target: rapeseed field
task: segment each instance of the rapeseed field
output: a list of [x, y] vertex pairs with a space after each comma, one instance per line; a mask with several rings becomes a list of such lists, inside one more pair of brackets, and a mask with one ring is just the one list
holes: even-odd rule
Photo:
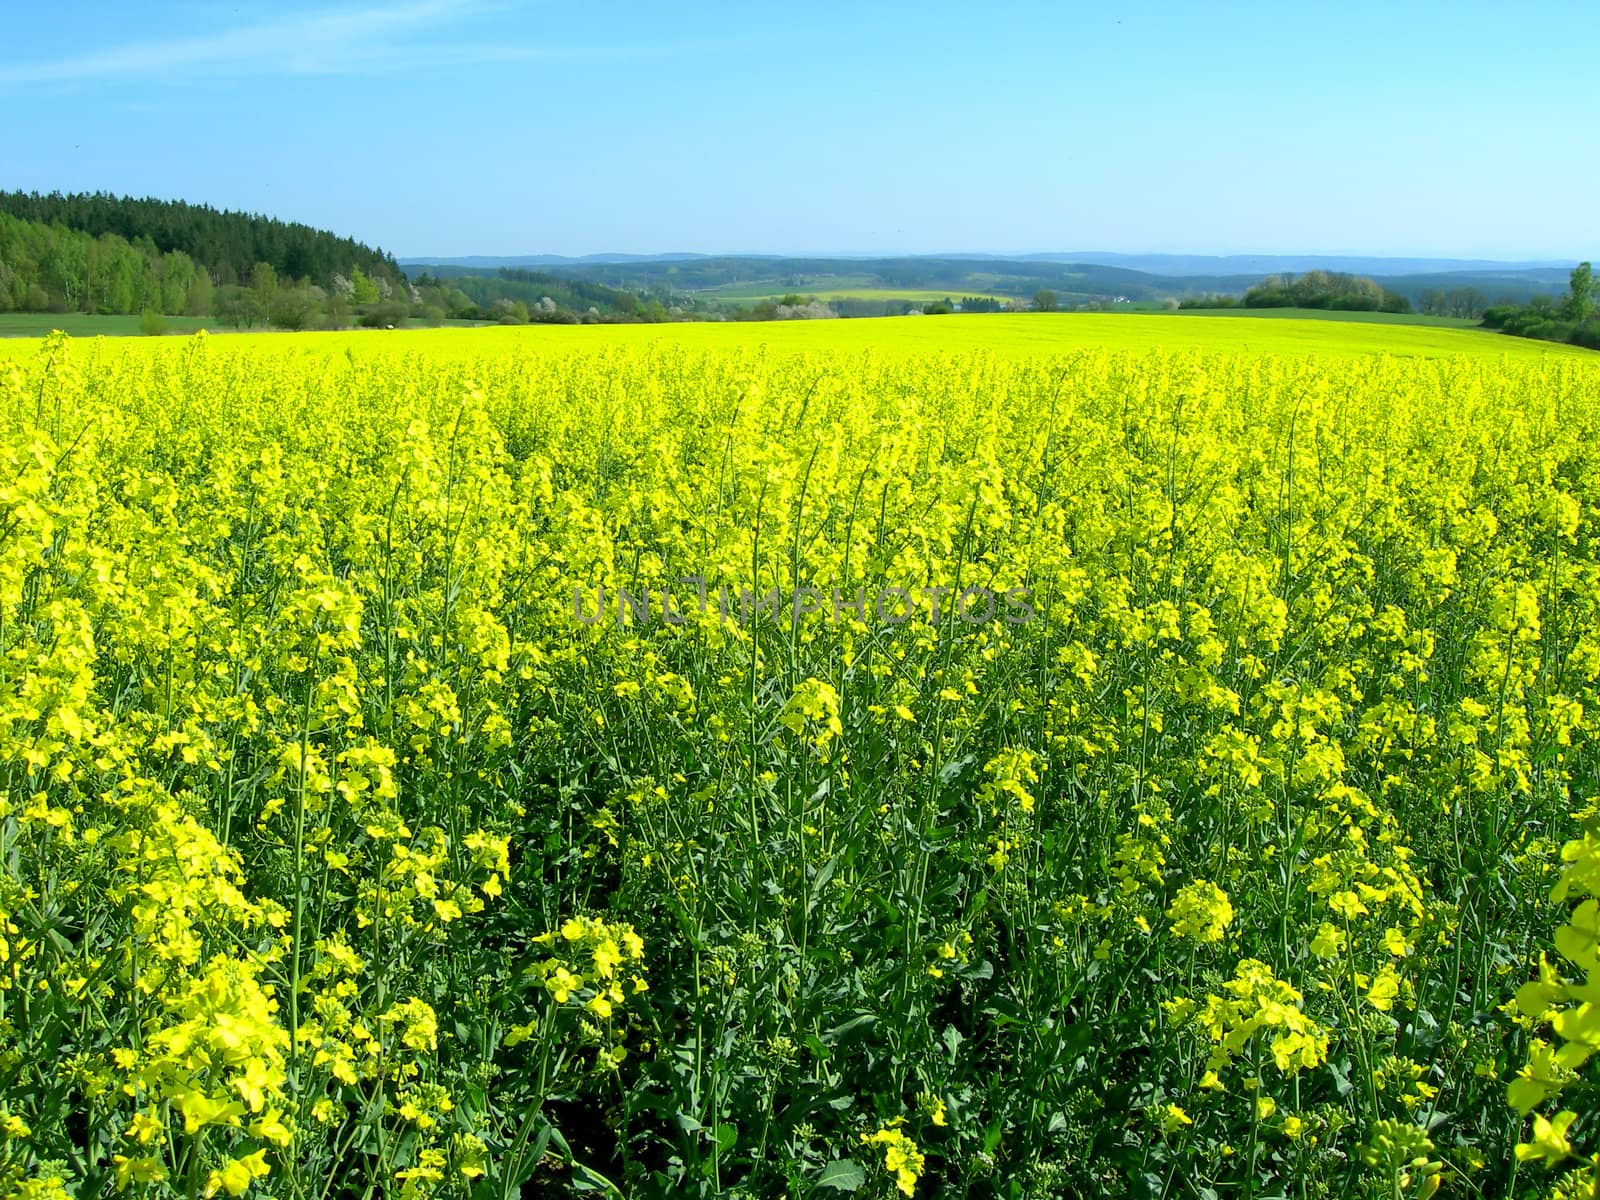
[[[1353, 321], [1241, 317], [1207, 320], [1192, 315], [1063, 313], [895, 317], [859, 320], [745, 322], [741, 321], [330, 332], [287, 335], [274, 332], [225, 332], [219, 335], [234, 349], [269, 350], [276, 356], [297, 352], [313, 358], [333, 353], [386, 356], [399, 352], [417, 352], [435, 360], [533, 354], [568, 354], [608, 347], [659, 347], [724, 353], [865, 353], [898, 358], [982, 353], [1014, 361], [1087, 349], [1162, 351], [1181, 350], [1283, 355], [1429, 357], [1466, 355], [1518, 361], [1568, 358], [1591, 361], [1594, 353], [1560, 344], [1522, 339], [1484, 330], [1390, 325]], [[110, 338], [88, 342], [116, 354], [163, 345], [166, 339]], [[33, 355], [38, 339], [0, 339], [0, 359]]]
[[515, 1197], [1595, 1196], [1600, 1045], [1600, 369], [1593, 357], [1471, 332], [1326, 323], [1033, 317], [803, 324], [21, 342], [0, 349], [0, 1194], [20, 1196]]

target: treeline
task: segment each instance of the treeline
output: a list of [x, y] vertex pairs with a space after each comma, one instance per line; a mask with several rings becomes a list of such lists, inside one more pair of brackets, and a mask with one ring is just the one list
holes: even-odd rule
[[1469, 319], [1481, 319], [1489, 306], [1489, 299], [1480, 289], [1470, 286], [1454, 288], [1429, 288], [1421, 291], [1416, 300], [1417, 311], [1429, 315]]
[[1407, 298], [1386, 288], [1372, 278], [1314, 269], [1299, 275], [1273, 275], [1247, 290], [1243, 298], [1243, 306], [1253, 308], [1289, 307], [1347, 311], [1374, 311], [1405, 313], [1412, 311], [1412, 304]]
[[742, 305], [721, 301], [705, 307], [685, 311], [689, 319], [760, 321], [801, 319], [866, 318], [909, 315], [943, 315], [955, 313], [981, 313], [1026, 310], [1025, 302], [1018, 300], [1001, 300], [990, 297], [964, 296], [957, 300], [946, 297], [941, 300], [915, 301], [905, 299], [836, 297], [824, 300], [813, 294], [789, 293], [779, 297], [766, 298]]
[[340, 326], [364, 320], [370, 325], [403, 322], [421, 303], [421, 297], [403, 278], [396, 284], [384, 275], [369, 276], [356, 264], [331, 273], [326, 288], [308, 276], [281, 276], [269, 262], [257, 262], [244, 272], [244, 283], [229, 282], [231, 271], [217, 280], [209, 266], [181, 250], [162, 250], [151, 238], [141, 236], [131, 241], [115, 233], [93, 234], [64, 226], [24, 220], [0, 211], [0, 311], [147, 315], [147, 329], [158, 331], [160, 315], [212, 316], [235, 327], [270, 325], [288, 329]]
[[352, 267], [349, 277], [335, 271], [327, 288], [308, 278], [281, 278], [270, 264], [263, 262], [255, 264], [247, 284], [227, 284], [217, 288], [211, 314], [221, 323], [240, 329], [261, 325], [294, 331], [321, 328], [341, 329], [352, 324], [379, 327], [404, 325], [412, 316], [420, 314], [422, 298], [415, 287], [405, 281], [393, 285], [383, 276], [370, 277], [358, 267]]
[[[239, 328], [271, 327], [294, 330], [351, 326], [398, 327], [414, 320], [434, 325], [450, 319], [511, 323], [604, 320], [646, 321], [674, 319], [681, 314], [654, 300], [587, 282], [517, 270], [504, 270], [489, 278], [468, 277], [446, 280], [424, 275], [413, 284], [378, 252], [322, 233], [317, 253], [350, 252], [348, 262], [315, 260], [313, 272], [295, 273], [266, 258], [218, 267], [179, 248], [165, 247], [146, 230], [129, 239], [118, 232], [72, 228], [67, 223], [24, 219], [0, 208], [0, 311], [142, 315], [147, 332], [160, 332], [163, 316], [215, 317], [219, 324]], [[74, 216], [109, 211], [98, 206], [68, 207], [70, 197], [36, 197], [48, 211]], [[156, 205], [154, 213], [179, 208], [222, 215], [196, 206]], [[292, 251], [278, 259], [298, 266], [309, 259]], [[305, 229], [277, 222], [263, 222], [284, 231]], [[21, 193], [9, 193], [4, 199], [15, 202]], [[271, 254], [271, 245], [255, 243]]]
[[519, 272], [522, 278], [501, 281], [464, 278], [442, 279], [425, 273], [397, 286], [366, 276], [358, 268], [349, 279], [336, 273], [329, 289], [304, 280], [279, 280], [268, 264], [257, 264], [249, 286], [235, 285], [217, 289], [214, 311], [220, 322], [240, 329], [263, 325], [289, 330], [345, 328], [350, 325], [393, 329], [415, 322], [434, 326], [450, 320], [511, 324], [671, 320], [676, 316], [657, 303], [646, 303], [631, 294], [589, 287], [542, 287], [535, 272]]
[[1489, 307], [1483, 315], [1483, 326], [1519, 336], [1566, 343], [1600, 350], [1600, 290], [1596, 286], [1590, 262], [1582, 262], [1571, 272], [1568, 294], [1558, 299], [1537, 296], [1527, 305], [1501, 305]]
[[129, 314], [150, 310], [171, 315], [207, 315], [212, 311], [214, 287], [207, 268], [182, 250], [163, 251], [146, 237], [131, 241], [110, 232], [96, 236], [61, 226], [25, 221], [0, 211], [0, 311], [44, 311]]
[[436, 326], [450, 320], [507, 324], [551, 323], [644, 322], [684, 319], [685, 313], [631, 294], [585, 285], [575, 289], [558, 280], [544, 287], [534, 272], [520, 272], [521, 278], [506, 280], [469, 278], [442, 279], [425, 273], [396, 287], [355, 270], [350, 278], [335, 273], [331, 287], [324, 288], [305, 280], [280, 280], [267, 264], [258, 264], [250, 284], [218, 287], [213, 312], [221, 323], [238, 328], [266, 326], [288, 330], [337, 329], [356, 325], [375, 328], [398, 328], [414, 322]]
[[131, 244], [148, 244], [161, 254], [178, 252], [205, 266], [217, 285], [248, 283], [257, 263], [268, 263], [281, 278], [306, 279], [319, 286], [330, 286], [336, 273], [348, 276], [354, 268], [397, 286], [405, 277], [392, 257], [363, 243], [298, 223], [182, 202], [114, 196], [106, 193], [46, 194], [0, 191], [0, 213], [23, 220], [85, 233], [96, 239], [111, 235]]
[[492, 272], [440, 272], [445, 278], [424, 273], [417, 278], [416, 286], [425, 296], [434, 294], [450, 316], [468, 319], [572, 323], [588, 320], [663, 321], [678, 317], [663, 300], [582, 280], [519, 268], [501, 268]]

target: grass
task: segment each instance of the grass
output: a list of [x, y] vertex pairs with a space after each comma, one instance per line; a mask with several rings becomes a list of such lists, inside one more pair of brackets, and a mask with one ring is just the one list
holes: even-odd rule
[[[73, 337], [123, 337], [142, 336], [139, 315], [120, 315], [33, 313], [0, 313], [0, 338], [39, 338], [58, 328]], [[192, 334], [203, 329], [213, 333], [236, 333], [241, 331], [220, 324], [215, 317], [168, 316], [163, 318], [167, 334]], [[445, 328], [478, 328], [492, 322], [448, 318], [441, 323]], [[243, 332], [277, 336], [285, 331], [257, 328]], [[428, 328], [416, 322], [411, 328], [418, 329]]]
[[[41, 337], [58, 328], [75, 337], [110, 336], [140, 336], [140, 315], [107, 315], [72, 313], [0, 313], [0, 337]], [[163, 318], [168, 332], [185, 334], [216, 325], [215, 318], [168, 316]]]

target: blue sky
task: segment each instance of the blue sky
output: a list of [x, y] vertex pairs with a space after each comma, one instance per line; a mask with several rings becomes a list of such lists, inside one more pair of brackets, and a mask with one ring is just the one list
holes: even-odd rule
[[1592, 76], [1600, 19], [1597, 3], [1063, 3], [637, 3], [488, 0], [187, 3], [5, 0], [0, 17], [0, 187], [109, 191], [195, 200], [323, 225], [405, 255], [700, 251], [780, 253], [1105, 250], [1207, 253], [1354, 253], [1571, 259], [1600, 250], [1600, 90]]

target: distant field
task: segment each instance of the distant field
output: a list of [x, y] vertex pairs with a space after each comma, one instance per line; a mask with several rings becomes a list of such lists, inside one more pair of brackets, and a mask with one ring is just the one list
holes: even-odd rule
[[965, 295], [1002, 299], [1012, 298], [988, 291], [902, 288], [891, 288], [852, 283], [846, 279], [833, 284], [817, 284], [806, 287], [776, 287], [768, 282], [734, 285], [691, 292], [696, 299], [749, 303], [795, 295], [827, 301], [837, 299], [924, 302], [933, 302], [947, 299], [958, 301]]
[[708, 288], [686, 289], [685, 293], [698, 299], [748, 302], [794, 294], [805, 296], [840, 293], [855, 289], [870, 289], [870, 276], [831, 276], [824, 280], [815, 280], [803, 285], [779, 285], [770, 280], [728, 284]]
[[1395, 313], [1297, 308], [1221, 308], [1217, 309], [1181, 309], [1176, 316], [1244, 317], [1270, 319], [1300, 319], [1457, 328], [1476, 328], [1480, 323], [1473, 319], [1410, 313]]
[[[773, 289], [769, 284], [745, 284], [693, 293], [698, 299], [735, 302], [746, 304], [794, 295], [826, 301], [847, 300], [902, 301], [913, 303], [930, 303], [945, 300], [959, 301], [964, 296], [977, 296], [1005, 301], [1020, 298], [993, 290], [896, 289], [873, 286], [850, 286]], [[1426, 315], [1295, 308], [1183, 309], [1175, 315], [1217, 317], [1255, 317], [1274, 320], [1309, 320], [1427, 326], [1442, 328], [1475, 328], [1479, 322], [1469, 319]], [[1167, 310], [1152, 304], [1119, 306], [1119, 311], [1137, 311], [1173, 315]], [[1063, 307], [1089, 300], [1088, 296], [1058, 293], [1058, 299]]]
[[[1192, 350], [1287, 355], [1438, 357], [1462, 354], [1519, 360], [1559, 357], [1593, 357], [1592, 352], [1557, 344], [1514, 338], [1488, 331], [1423, 325], [1242, 316], [1228, 321], [1196, 321], [1182, 315], [1110, 314], [986, 314], [974, 315], [892, 317], [866, 320], [682, 323], [662, 325], [519, 326], [464, 329], [223, 334], [229, 343], [256, 343], [315, 355], [336, 351], [387, 353], [396, 347], [450, 360], [509, 354], [562, 354], [624, 347], [673, 346], [692, 351], [764, 350], [775, 353], [872, 352], [894, 357], [984, 351], [1006, 359], [1034, 358], [1083, 349]], [[0, 354], [28, 354], [38, 343], [20, 339], [0, 345]], [[120, 347], [160, 346], [164, 339], [133, 339], [103, 343]]]
[[[1273, 322], [1360, 324], [1477, 331], [1477, 321], [1435, 316], [1298, 309], [1193, 309], [1172, 313], [1138, 313], [1137, 320], [1168, 320], [1192, 317], [1227, 317], [1236, 320], [1269, 320]], [[58, 328], [75, 337], [140, 337], [139, 316], [68, 314], [0, 313], [0, 338], [36, 338]], [[873, 288], [842, 288], [798, 294], [823, 300], [901, 300], [913, 303], [927, 303], [949, 299], [959, 301], [960, 296], [937, 290], [897, 290]], [[1012, 317], [1027, 322], [1015, 334], [1001, 333], [1003, 342], [1018, 336], [1031, 345], [1039, 340], [1033, 322], [1062, 320], [1096, 322], [1127, 319], [1125, 314], [1065, 313]], [[258, 329], [241, 334], [217, 326], [214, 318], [166, 317], [167, 334], [190, 334], [204, 328], [231, 336], [283, 336], [282, 332]], [[887, 329], [843, 335], [850, 344], [886, 344], [900, 341], [905, 335]], [[1164, 333], [1155, 341], [1165, 345], [1200, 346], [1219, 344], [1213, 337]], [[1075, 331], [1092, 338], [1083, 344], [1112, 345], [1101, 338], [1100, 326], [1091, 324]], [[962, 328], [948, 345], [971, 345], [973, 331]], [[779, 292], [739, 298], [744, 302], [777, 298], [788, 293]], [[449, 320], [444, 325], [453, 328], [477, 328], [481, 323]], [[931, 330], [915, 334], [912, 341], [945, 341], [944, 335], [930, 339]], [[1510, 340], [1500, 334], [1484, 334], [1496, 348]], [[1142, 332], [1125, 344], [1150, 344]], [[412, 325], [403, 333], [426, 333], [425, 327]], [[788, 342], [791, 335], [785, 334], [767, 341]], [[582, 336], [604, 338], [604, 333], [591, 332]], [[1394, 345], [1394, 353], [1415, 352]], [[980, 341], [987, 341], [992, 330], [986, 328]], [[645, 326], [640, 329], [660, 332], [659, 326]], [[874, 318], [874, 324], [899, 318]], [[1007, 314], [983, 315], [987, 321]], [[716, 293], [718, 298], [730, 298], [727, 293]], [[620, 330], [628, 327], [598, 327]]]
[[[109, 336], [140, 336], [140, 317], [136, 315], [95, 315], [76, 313], [61, 314], [43, 313], [0, 313], [0, 337], [40, 337], [58, 328], [74, 337]], [[163, 318], [168, 333], [192, 333], [216, 324], [215, 318], [172, 316]]]
[[917, 303], [949, 300], [958, 301], [964, 296], [974, 296], [1004, 300], [1012, 298], [985, 292], [955, 292], [936, 290], [865, 288], [849, 288], [802, 294], [814, 295], [823, 300], [904, 300]]

